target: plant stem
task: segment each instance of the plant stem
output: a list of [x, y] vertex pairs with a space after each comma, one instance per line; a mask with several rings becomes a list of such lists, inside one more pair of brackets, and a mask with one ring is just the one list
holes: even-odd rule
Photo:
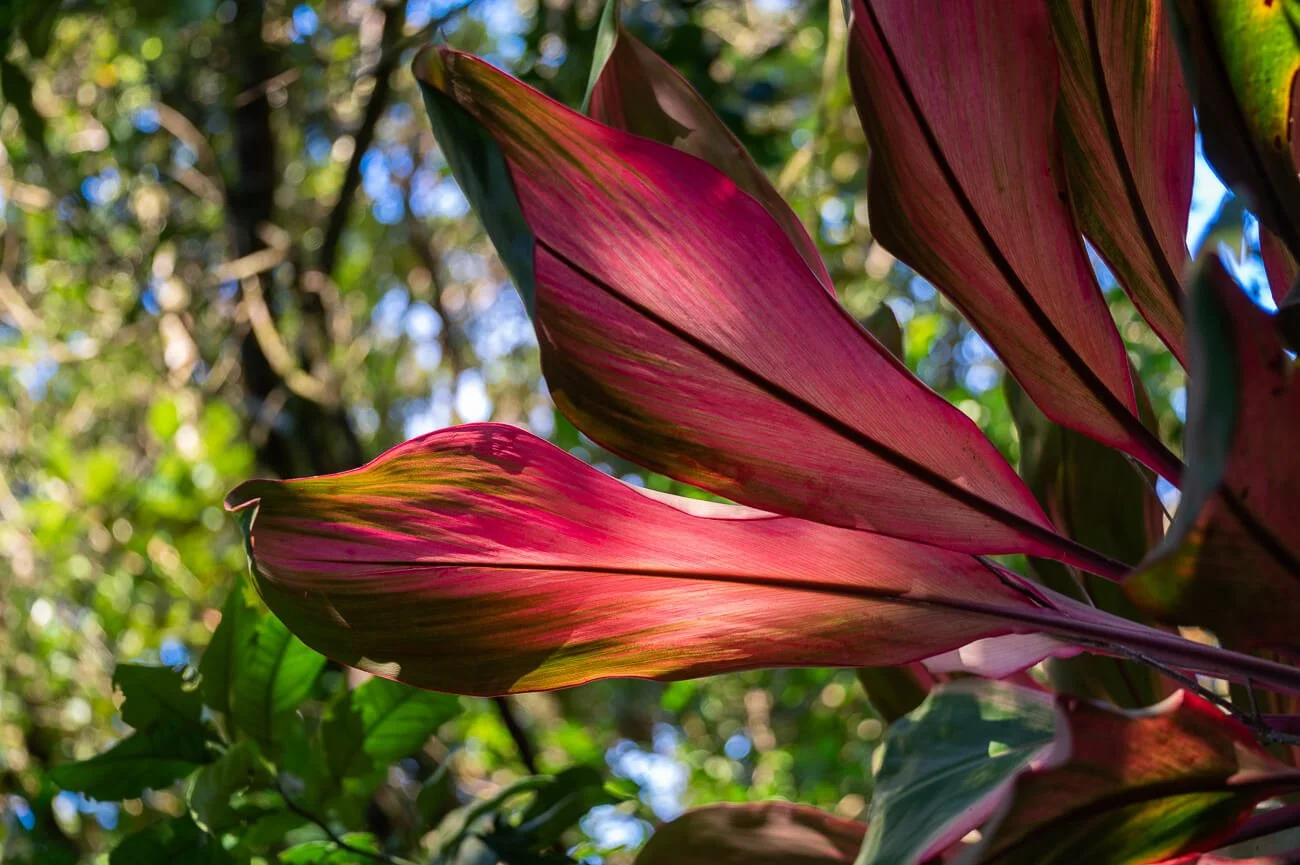
[[520, 759], [530, 775], [536, 775], [540, 774], [537, 767], [534, 748], [528, 736], [527, 732], [520, 723], [508, 698], [504, 696], [498, 696], [492, 698], [501, 718], [515, 745]]
[[327, 835], [328, 839], [340, 849], [388, 865], [417, 865], [409, 860], [378, 853], [355, 846], [347, 842], [330, 827], [326, 821], [294, 802], [291, 796], [285, 789], [279, 777], [276, 777], [276, 785], [287, 808], [294, 813], [312, 823]]

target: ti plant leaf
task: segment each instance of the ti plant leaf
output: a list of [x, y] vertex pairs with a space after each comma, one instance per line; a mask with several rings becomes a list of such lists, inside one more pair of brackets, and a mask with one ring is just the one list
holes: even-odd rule
[[670, 146], [705, 160], [728, 176], [739, 189], [751, 195], [764, 206], [826, 289], [834, 294], [832, 281], [816, 245], [799, 219], [745, 149], [698, 92], [672, 66], [618, 24], [618, 0], [607, 0], [597, 42], [599, 67], [594, 69], [585, 111], [599, 122]]
[[235, 865], [237, 859], [222, 846], [221, 840], [204, 832], [187, 816], [159, 821], [123, 839], [109, 856], [109, 865]]
[[860, 823], [835, 816], [809, 806], [783, 802], [753, 802], [716, 804], [690, 810], [659, 828], [635, 860], [635, 865], [851, 865], [861, 844], [866, 827]]
[[1051, 14], [1061, 71], [1061, 93], [1057, 113], [1070, 196], [1081, 227], [1104, 257], [1142, 315], [1181, 362], [1186, 363], [1181, 281], [1187, 258], [1185, 241], [1193, 180], [1195, 123], [1163, 3], [1150, 0], [1062, 0], [1045, 4]]
[[[1021, 443], [1020, 472], [1054, 522], [1072, 537], [1119, 560], [1136, 563], [1142, 560], [1162, 531], [1162, 509], [1154, 491], [1154, 478], [1117, 452], [1047, 419], [1012, 379], [1003, 383]], [[1062, 692], [1110, 700], [1123, 707], [1138, 708], [1159, 700], [1158, 677], [1150, 667], [1123, 660], [1095, 655], [1050, 660], [1047, 666], [1053, 685]], [[1085, 590], [1089, 599], [1104, 610], [1136, 620], [1141, 615], [1119, 586], [1070, 571], [1059, 563], [1034, 558], [1029, 561], [1030, 573], [1055, 591], [1080, 598]]]
[[[664, 145], [596, 123], [564, 108], [479, 60], [457, 52], [427, 48], [413, 66], [429, 103], [436, 136], [507, 263], [528, 250], [530, 296], [546, 380], [561, 411], [593, 440], [643, 466], [751, 506], [837, 525], [871, 530], [970, 552], [1021, 551], [1057, 556], [1118, 576], [1114, 563], [1101, 561], [1055, 535], [1014, 473], [968, 418], [920, 383], [834, 300], [766, 209], [710, 164]], [[1115, 336], [1123, 387], [1132, 399], [1124, 353]], [[917, 437], [918, 427], [943, 433]]]
[[1205, 261], [1191, 287], [1192, 363], [1187, 437], [1190, 468], [1177, 514], [1164, 542], [1143, 569], [1129, 577], [1124, 587], [1141, 607], [1171, 623], [1208, 627], [1231, 646], [1300, 646], [1300, 537], [1294, 517], [1294, 503], [1300, 499], [1300, 465], [1294, 446], [1295, 431], [1300, 425], [1300, 388], [1294, 375], [1295, 365], [1279, 341], [1274, 319], [1253, 304], [1215, 259]]
[[884, 740], [867, 822], [868, 828], [856, 865], [916, 865], [938, 854], [989, 818], [1018, 775], [1034, 767], [1065, 760], [1069, 743], [1058, 735], [1064, 720], [1050, 695], [994, 681], [970, 681], [939, 686], [915, 711], [891, 725]]
[[1297, 14], [1294, 2], [1241, 2], [1237, 0], [1171, 0], [1167, 6], [1175, 29], [1184, 68], [1200, 117], [1209, 121], [1201, 124], [1206, 157], [1228, 186], [1245, 195], [1262, 224], [1278, 235], [1293, 256], [1300, 256], [1300, 184], [1292, 154], [1292, 118], [1295, 112], [1293, 83], [1300, 66], [1300, 37], [1297, 32]]
[[1262, 799], [1300, 790], [1300, 771], [1271, 759], [1256, 743], [1250, 731], [1202, 699], [1184, 690], [1143, 714], [1128, 714], [1085, 703], [1070, 705], [1062, 738], [1071, 744], [1068, 761], [1020, 776], [1004, 810], [983, 831], [984, 840], [973, 862], [981, 865], [1057, 865], [1086, 861], [1092, 865], [1137, 865], [1212, 848], [1223, 841]]
[[1085, 254], [1064, 191], [1055, 118], [1057, 96], [1056, 53], [1046, 3], [1023, 4], [1010, 16], [1001, 4], [966, 0], [945, 4], [941, 14], [927, 3], [852, 0], [848, 67], [854, 96], [873, 151], [867, 190], [874, 238], [942, 291], [985, 337], [1035, 402], [1055, 421], [1129, 453], [1172, 480], [1180, 473], [1177, 462], [1139, 420], [1126, 354]]

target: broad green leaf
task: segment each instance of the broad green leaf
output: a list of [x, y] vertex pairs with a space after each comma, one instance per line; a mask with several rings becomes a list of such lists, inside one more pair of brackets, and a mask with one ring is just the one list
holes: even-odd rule
[[248, 642], [236, 656], [231, 696], [234, 725], [262, 743], [276, 738], [275, 723], [278, 717], [294, 710], [308, 695], [326, 662], [326, 658], [308, 647], [288, 630], [275, 615], [266, 615]]
[[231, 805], [231, 796], [246, 789], [252, 781], [257, 770], [259, 757], [256, 745], [252, 740], [245, 739], [238, 742], [216, 761], [201, 768], [194, 776], [189, 789], [188, 804], [196, 820], [209, 831], [219, 833], [238, 824], [240, 819]]
[[349, 706], [340, 709], [340, 715], [351, 715], [356, 720], [344, 719], [324, 727], [325, 745], [332, 772], [339, 778], [360, 775], [377, 765], [382, 766], [415, 753], [443, 723], [458, 713], [460, 706], [458, 697], [424, 690], [380, 677], [373, 677], [351, 692]]
[[201, 725], [202, 697], [199, 691], [186, 682], [183, 671], [161, 666], [151, 666], [132, 664], [119, 664], [114, 671], [113, 684], [122, 691], [124, 698], [121, 710], [122, 721], [142, 732], [163, 721], [171, 721], [178, 725]]
[[139, 796], [147, 789], [163, 789], [211, 760], [202, 731], [190, 724], [165, 719], [157, 722], [147, 731], [137, 732], [122, 740], [107, 751], [85, 761], [57, 766], [51, 770], [50, 777], [62, 788], [79, 792], [99, 800], [120, 800]]
[[256, 631], [261, 615], [248, 605], [244, 596], [245, 581], [239, 578], [229, 592], [222, 609], [222, 618], [199, 662], [200, 688], [204, 702], [214, 710], [229, 716], [233, 675], [237, 668], [237, 658], [242, 656]]
[[1263, 224], [1278, 235], [1294, 256], [1300, 256], [1300, 185], [1292, 155], [1293, 82], [1300, 67], [1300, 38], [1297, 34], [1297, 5], [1295, 0], [1172, 0], [1167, 7], [1174, 25], [1184, 70], [1199, 113], [1206, 157], [1227, 185], [1247, 197], [1249, 206]]
[[376, 861], [375, 854], [379, 853], [381, 848], [377, 839], [369, 833], [354, 832], [340, 836], [345, 844], [355, 849], [350, 851], [329, 840], [314, 840], [292, 846], [279, 854], [279, 862], [283, 865], [365, 865]]
[[219, 839], [202, 831], [189, 817], [185, 816], [159, 821], [123, 839], [109, 856], [109, 865], [234, 865], [236, 859], [224, 849]]
[[1034, 766], [1065, 758], [1061, 748], [1068, 747], [1057, 735], [1063, 721], [1050, 696], [994, 681], [971, 681], [938, 686], [920, 707], [891, 726], [886, 733], [867, 820], [868, 830], [856, 865], [915, 865], [937, 854], [988, 818], [1017, 776]]
[[635, 860], [636, 865], [850, 865], [861, 844], [865, 826], [807, 806], [784, 802], [753, 802], [716, 804], [690, 810], [659, 828]]
[[578, 766], [566, 769], [549, 779], [549, 783], [538, 789], [516, 825], [508, 827], [500, 826], [490, 835], [482, 836], [486, 844], [499, 851], [526, 849], [540, 851], [555, 844], [565, 831], [577, 824], [579, 819], [595, 806], [618, 803], [619, 799], [605, 791], [602, 773], [590, 766]]
[[1300, 790], [1300, 771], [1273, 760], [1260, 748], [1250, 730], [1209, 703], [1184, 690], [1143, 714], [1123, 713], [1085, 702], [1070, 707], [1062, 734], [1072, 744], [1068, 761], [1020, 776], [1006, 808], [982, 830], [983, 842], [973, 861], [981, 865], [1138, 865], [1211, 849], [1232, 832], [1260, 800]]

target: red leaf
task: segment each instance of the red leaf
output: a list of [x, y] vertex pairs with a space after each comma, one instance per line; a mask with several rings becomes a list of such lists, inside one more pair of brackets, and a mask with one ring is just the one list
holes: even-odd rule
[[1195, 124], [1174, 41], [1162, 3], [1145, 0], [1068, 0], [1048, 4], [1060, 58], [1061, 94], [1058, 117], [1070, 195], [1081, 226], [1102, 254], [1138, 309], [1181, 362], [1186, 363], [1181, 281], [1187, 258], [1186, 237], [1193, 179]]
[[766, 208], [828, 291], [834, 293], [833, 285], [820, 254], [804, 226], [736, 138], [695, 89], [675, 69], [635, 37], [618, 27], [613, 48], [591, 91], [589, 115], [603, 124], [669, 145], [703, 159], [727, 175], [738, 188], [754, 197]]
[[746, 504], [831, 524], [875, 531], [970, 552], [1025, 552], [1060, 558], [1112, 577], [1124, 568], [1058, 536], [1018, 477], [968, 418], [918, 381], [836, 303], [768, 212], [712, 166], [686, 153], [594, 123], [476, 59], [456, 52], [428, 50], [416, 59], [417, 74], [438, 99], [453, 98], [500, 146], [535, 247], [533, 304], [545, 376], [560, 410], [596, 442], [644, 466]]
[[1179, 475], [1178, 463], [1138, 420], [1125, 351], [1089, 265], [1065, 197], [1054, 118], [1057, 96], [1057, 66], [1046, 4], [1025, 4], [1009, 15], [1003, 4], [964, 0], [944, 4], [941, 13], [930, 3], [853, 0], [849, 65], [854, 94], [872, 149], [869, 194], [873, 232], [883, 245], [945, 293], [988, 340], [1031, 397], [1051, 419], [1128, 452], [1172, 480]]
[[1101, 865], [1137, 865], [1212, 848], [1223, 842], [1263, 798], [1300, 789], [1300, 772], [1275, 761], [1258, 746], [1249, 730], [1194, 694], [1181, 691], [1146, 714], [1132, 715], [1086, 703], [1073, 705], [1067, 712], [1072, 753], [1065, 764], [1021, 775], [1005, 811], [983, 830], [985, 841], [976, 862], [1002, 865], [1077, 862]]
[[1191, 466], [1177, 516], [1161, 549], [1146, 569], [1130, 577], [1125, 585], [1135, 602], [1167, 621], [1208, 627], [1227, 643], [1238, 646], [1300, 647], [1300, 530], [1295, 519], [1295, 503], [1300, 500], [1300, 463], [1295, 446], [1296, 429], [1300, 429], [1300, 390], [1295, 377], [1295, 364], [1280, 345], [1273, 318], [1252, 303], [1215, 259], [1210, 260], [1192, 288], [1193, 331], [1188, 443]]
[[[669, 679], [769, 666], [855, 666], [905, 663], [1019, 627], [995, 618], [998, 610], [1033, 613], [1043, 608], [1014, 578], [972, 557], [928, 546], [725, 505], [641, 493], [517, 428], [486, 423], [445, 430], [400, 445], [358, 471], [295, 481], [250, 481], [231, 493], [227, 505], [253, 517], [249, 533], [256, 584], [270, 607], [311, 647], [347, 664], [429, 689], [479, 694], [558, 688], [612, 675]], [[960, 609], [972, 603], [982, 614]]]
[[784, 802], [753, 802], [716, 804], [691, 810], [658, 829], [636, 859], [636, 865], [852, 865], [865, 832], [864, 824], [836, 817], [808, 806]]

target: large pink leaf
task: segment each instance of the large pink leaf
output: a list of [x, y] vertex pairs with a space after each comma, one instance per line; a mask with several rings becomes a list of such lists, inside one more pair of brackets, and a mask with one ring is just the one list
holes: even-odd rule
[[866, 828], [863, 824], [837, 817], [809, 806], [785, 802], [718, 803], [690, 810], [658, 829], [636, 859], [636, 865], [853, 865]]
[[1181, 277], [1187, 257], [1185, 241], [1193, 178], [1195, 125], [1172, 32], [1165, 19], [1163, 3], [1146, 0], [1066, 0], [1048, 3], [1060, 59], [1061, 87], [1058, 117], [1070, 194], [1079, 222], [1148, 322], [1177, 356], [1185, 362], [1185, 330], [1181, 310]]
[[868, 189], [873, 234], [892, 252], [943, 291], [985, 336], [1033, 400], [1054, 420], [1128, 452], [1172, 480], [1179, 474], [1179, 464], [1138, 420], [1125, 351], [1088, 262], [1065, 196], [1054, 117], [1057, 100], [1057, 60], [1045, 3], [1018, 4], [1011, 15], [1003, 3], [957, 0], [937, 6], [918, 0], [853, 0], [849, 64], [854, 95], [873, 150]]
[[[470, 55], [429, 49], [415, 61], [445, 147], [454, 145], [445, 115], [449, 103], [456, 123], [485, 131], [503, 156], [517, 200], [503, 201], [501, 193], [475, 202], [491, 227], [504, 209], [525, 223], [534, 252], [527, 274], [546, 380], [560, 409], [585, 433], [609, 449], [654, 470], [752, 506], [832, 524], [871, 530], [970, 552], [1033, 552], [1113, 575], [1124, 569], [1058, 536], [1022, 483], [970, 419], [919, 382], [835, 302], [766, 209], [708, 163], [670, 147], [611, 128], [574, 113]], [[481, 178], [465, 170], [464, 184], [472, 188]]]
[[722, 505], [646, 495], [601, 473], [553, 446], [514, 427], [488, 424], [452, 428], [405, 443], [357, 471], [297, 481], [250, 481], [233, 492], [227, 502], [253, 516], [250, 537], [255, 583], [272, 609], [309, 645], [345, 663], [430, 689], [479, 694], [558, 688], [608, 676], [680, 678], [735, 669], [785, 665], [864, 665], [908, 662], [1013, 628], [997, 619], [950, 609], [961, 601], [1025, 611], [1038, 609], [1012, 580], [972, 557], [910, 542]]
[[666, 144], [704, 159], [727, 175], [741, 189], [763, 204], [828, 291], [835, 291], [820, 254], [804, 226], [737, 139], [694, 88], [673, 67], [635, 37], [616, 26], [613, 46], [591, 90], [589, 114], [601, 123]]
[[1294, 363], [1279, 341], [1273, 318], [1252, 303], [1216, 260], [1210, 260], [1192, 287], [1191, 309], [1194, 319], [1188, 438], [1190, 468], [1178, 513], [1161, 549], [1145, 569], [1127, 579], [1126, 588], [1139, 605], [1170, 622], [1208, 627], [1227, 643], [1240, 646], [1300, 647], [1300, 525], [1294, 515], [1300, 496], [1300, 455], [1294, 445], [1300, 424], [1300, 392]]
[[[1044, 631], [1098, 645], [1124, 644], [1160, 660], [1200, 671], [1251, 675], [1259, 683], [1300, 691], [1300, 672], [1246, 657], [1234, 656], [1074, 604], [976, 557], [902, 540], [721, 504], [640, 492], [516, 427], [484, 424], [448, 429], [404, 443], [357, 471], [293, 481], [252, 480], [232, 492], [226, 503], [244, 519], [255, 583], [272, 610], [310, 646], [344, 663], [426, 688], [476, 694], [560, 688], [611, 675], [670, 679], [767, 666], [858, 666], [903, 664], [1003, 633]], [[1043, 646], [1028, 645], [1021, 665], [1041, 659]]]

